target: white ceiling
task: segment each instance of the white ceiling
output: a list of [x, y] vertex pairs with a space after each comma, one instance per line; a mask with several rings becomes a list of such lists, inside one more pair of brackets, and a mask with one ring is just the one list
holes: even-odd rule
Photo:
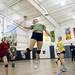
[[0, 7], [0, 14], [5, 16], [6, 17], [11, 18], [13, 20], [14, 17], [17, 18], [25, 16], [28, 16], [28, 18], [32, 18], [36, 17], [40, 15], [40, 13], [38, 13], [38, 11], [34, 8], [36, 7], [34, 7], [26, 0], [1, 0], [0, 5], [1, 9]]
[[[40, 2], [38, 3], [45, 8], [48, 12], [51, 17], [59, 24], [60, 24], [67, 21], [75, 19], [75, 0], [36, 0]], [[4, 17], [11, 18], [13, 20], [14, 20], [26, 15], [27, 16], [29, 17], [27, 18], [32, 18], [40, 16], [41, 14], [33, 5], [28, 2], [28, 0], [0, 0], [0, 14], [6, 16]]]
[[74, 15], [75, 17], [75, 0], [42, 0], [41, 3], [47, 10], [49, 12], [49, 16], [50, 15], [55, 19], [57, 23], [60, 23], [71, 20], [71, 18], [72, 20]]

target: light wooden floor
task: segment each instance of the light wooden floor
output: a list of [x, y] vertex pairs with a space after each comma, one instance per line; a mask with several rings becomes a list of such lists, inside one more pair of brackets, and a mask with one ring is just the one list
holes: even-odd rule
[[[16, 61], [16, 67], [14, 68], [11, 67], [11, 63], [10, 62], [9, 69], [9, 75], [56, 75], [56, 73], [55, 73], [57, 69], [57, 64], [56, 66], [55, 60], [45, 59], [44, 60], [40, 60], [40, 64], [38, 69], [35, 69], [34, 66], [35, 65], [33, 61], [33, 60], [26, 61], [28, 60], [22, 61]], [[75, 63], [73, 63], [69, 60], [66, 60], [66, 65], [68, 69], [68, 71], [61, 74], [62, 75], [75, 75]], [[0, 75], [5, 75], [5, 73], [3, 63], [0, 63]]]

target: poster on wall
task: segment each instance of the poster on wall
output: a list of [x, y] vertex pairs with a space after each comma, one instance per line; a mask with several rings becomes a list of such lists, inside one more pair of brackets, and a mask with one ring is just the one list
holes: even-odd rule
[[74, 39], [75, 37], [75, 28], [73, 28], [73, 29]]
[[71, 38], [71, 32], [70, 28], [66, 28], [65, 31], [66, 36], [66, 40], [70, 40]]
[[55, 42], [55, 32], [53, 31], [50, 32], [51, 38], [51, 42]]

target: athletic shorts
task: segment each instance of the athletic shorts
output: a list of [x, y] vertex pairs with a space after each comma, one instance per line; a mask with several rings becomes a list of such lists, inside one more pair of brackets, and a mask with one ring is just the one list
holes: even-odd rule
[[43, 41], [43, 33], [41, 33], [33, 32], [32, 35], [31, 39], [35, 39], [37, 41]]
[[7, 52], [1, 51], [0, 54], [0, 58], [4, 58], [2, 57], [7, 56]]
[[65, 54], [65, 51], [60, 52], [63, 54]]

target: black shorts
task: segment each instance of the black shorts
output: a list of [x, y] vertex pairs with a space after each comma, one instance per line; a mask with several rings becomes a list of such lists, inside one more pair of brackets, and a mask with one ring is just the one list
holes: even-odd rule
[[62, 51], [61, 54], [65, 54], [65, 51]]
[[33, 32], [32, 35], [31, 39], [35, 39], [37, 41], [43, 41], [43, 33], [41, 33]]

